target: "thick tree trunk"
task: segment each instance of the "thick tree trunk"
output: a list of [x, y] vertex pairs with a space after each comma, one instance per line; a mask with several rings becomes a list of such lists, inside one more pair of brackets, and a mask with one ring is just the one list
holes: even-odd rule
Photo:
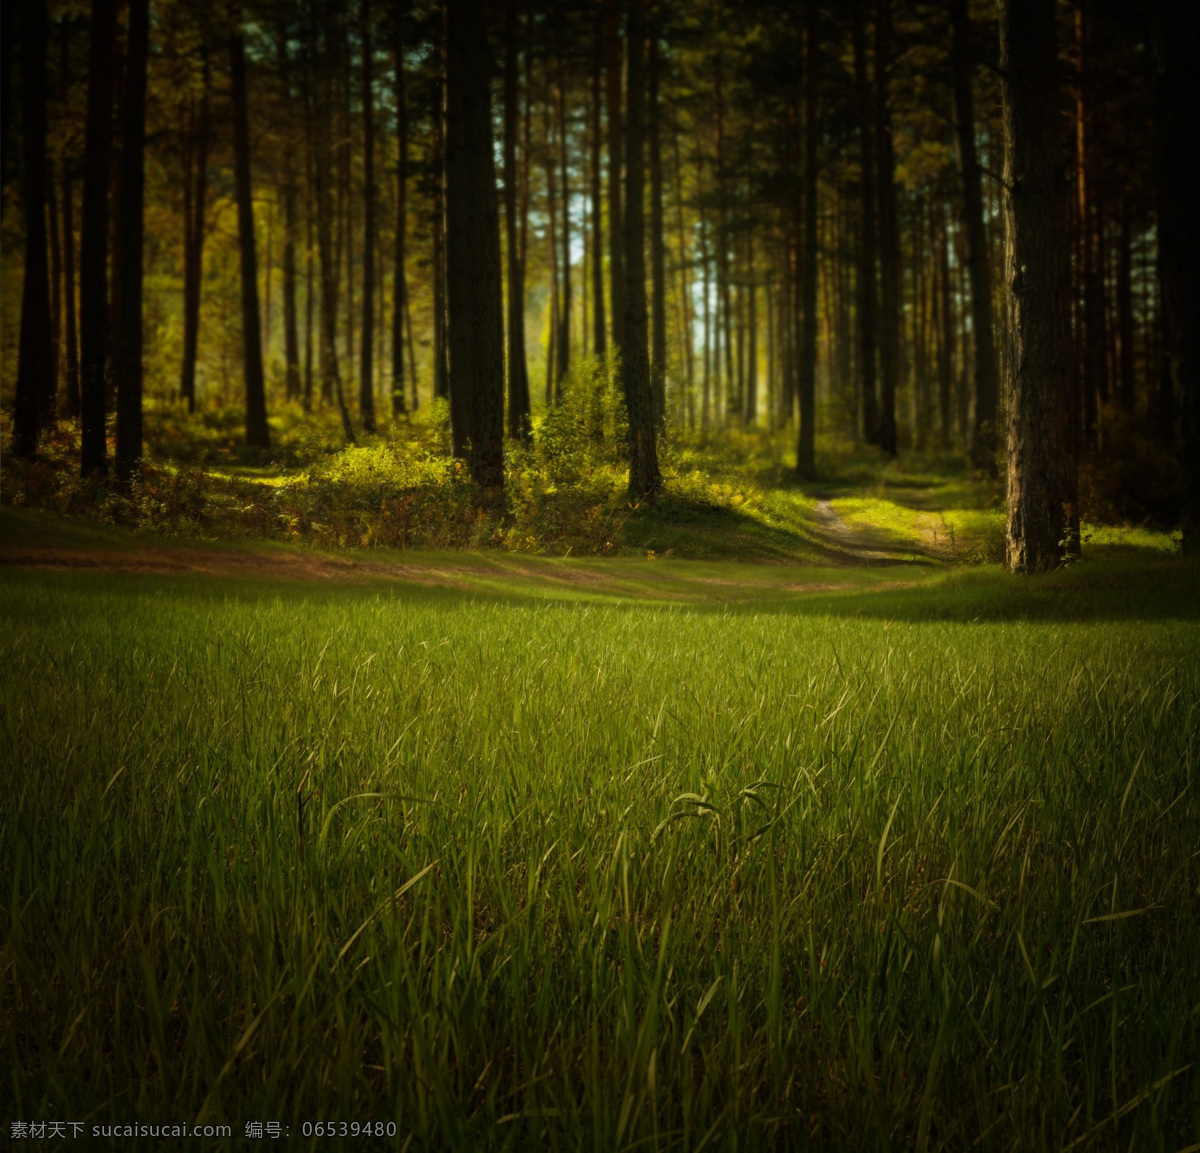
[[114, 368], [117, 390], [116, 466], [120, 483], [128, 485], [140, 467], [143, 442], [143, 375], [142, 371], [143, 315], [144, 172], [145, 118], [149, 24], [149, 0], [130, 0], [121, 160], [120, 242], [118, 257], [122, 290], [122, 302]]
[[245, 438], [247, 445], [266, 449], [270, 446], [266, 409], [257, 281], [257, 268], [252, 197], [244, 39], [240, 28], [230, 37], [230, 52], [234, 130], [235, 177], [241, 276], [242, 326], [246, 416]]
[[758, 378], [758, 360], [757, 273], [755, 261], [754, 235], [752, 230], [747, 237], [746, 282], [747, 308], [746, 326], [747, 330], [746, 397], [745, 419], [748, 425], [756, 425], [759, 405]]
[[817, 228], [818, 212], [817, 147], [819, 126], [817, 120], [816, 77], [817, 55], [815, 2], [810, 0], [805, 11], [804, 32], [805, 46], [803, 103], [804, 135], [803, 183], [804, 187], [801, 298], [802, 325], [798, 380], [800, 416], [798, 436], [797, 475], [802, 481], [816, 478], [815, 453], [815, 377], [817, 350]]
[[879, 446], [884, 452], [894, 456], [897, 450], [896, 399], [902, 371], [900, 340], [902, 303], [901, 298], [900, 242], [896, 203], [894, 147], [888, 92], [888, 73], [891, 62], [891, 0], [877, 0], [875, 35], [875, 125], [878, 156], [878, 188], [881, 306]]
[[40, 431], [51, 408], [55, 385], [53, 369], [49, 271], [47, 261], [46, 208], [47, 185], [45, 64], [48, 39], [46, 0], [27, 0], [23, 7], [22, 45], [23, 179], [26, 241], [14, 421], [14, 453], [27, 457], [36, 453]]
[[496, 191], [489, 87], [491, 70], [482, 0], [447, 0], [445, 13], [447, 98], [446, 134], [447, 274], [452, 420], [465, 422], [465, 429], [454, 428], [456, 440], [464, 433], [470, 447], [469, 457], [472, 479], [484, 490], [499, 491], [503, 485], [504, 381], [504, 327], [499, 244], [499, 217]]
[[195, 382], [200, 314], [203, 251], [206, 229], [208, 167], [210, 70], [206, 53], [203, 65], [203, 83], [198, 120], [193, 110], [185, 149], [189, 162], [185, 167], [184, 258], [183, 356], [180, 387], [181, 398], [187, 402], [189, 414], [194, 412], [196, 396]]
[[1200, 235], [1194, 201], [1200, 182], [1200, 159], [1195, 146], [1191, 96], [1194, 89], [1194, 47], [1200, 24], [1200, 13], [1190, 0], [1155, 0], [1152, 31], [1160, 256], [1164, 257], [1161, 272], [1172, 391], [1179, 405], [1183, 472], [1182, 511], [1183, 552], [1188, 555], [1200, 555]]
[[360, 368], [360, 411], [364, 433], [375, 432], [374, 365], [374, 315], [376, 220], [376, 196], [374, 170], [374, 129], [370, 0], [360, 0], [361, 96], [363, 124], [363, 174], [364, 224], [362, 326]]
[[992, 280], [983, 210], [981, 171], [976, 144], [969, 23], [967, 0], [950, 0], [951, 60], [959, 163], [962, 177], [963, 213], [967, 242], [967, 266], [970, 283], [974, 344], [975, 415], [971, 436], [970, 453], [973, 466], [996, 475], [996, 453], [999, 443], [997, 428], [998, 372], [992, 316]]
[[624, 266], [625, 238], [622, 214], [621, 180], [622, 172], [622, 114], [621, 81], [622, 62], [619, 0], [604, 0], [605, 68], [607, 115], [610, 283], [612, 328], [612, 344], [619, 354], [624, 348], [625, 296], [626, 275]]
[[649, 144], [651, 223], [651, 376], [656, 416], [660, 425], [665, 422], [666, 410], [666, 290], [664, 224], [664, 203], [660, 121], [660, 57], [657, 32], [652, 30], [649, 43]]
[[1034, 572], [1054, 568], [1065, 555], [1077, 551], [1078, 537], [1076, 426], [1071, 391], [1068, 279], [1059, 98], [1054, 0], [1000, 0], [1000, 35], [1004, 106], [1007, 249], [1006, 276], [1011, 296], [1012, 325], [1009, 385], [1007, 567], [1013, 572]]
[[628, 52], [625, 211], [625, 262], [626, 280], [623, 360], [626, 402], [629, 422], [630, 454], [629, 496], [635, 501], [650, 497], [663, 487], [657, 457], [657, 426], [649, 363], [644, 240], [644, 176], [643, 165], [645, 82], [645, 42], [642, 0], [629, 0], [627, 43]]
[[518, 168], [516, 156], [519, 110], [518, 75], [518, 21], [516, 0], [507, 0], [506, 13], [503, 164], [504, 168], [504, 204], [507, 259], [507, 359], [508, 381], [508, 436], [528, 443], [532, 436], [530, 395], [525, 338], [525, 304], [524, 267], [518, 228]]
[[109, 170], [112, 152], [112, 106], [117, 0], [92, 0], [90, 29], [89, 68], [80, 261], [80, 318], [81, 472], [84, 477], [107, 472], [106, 416], [108, 317], [107, 265]]
[[852, 31], [860, 157], [860, 204], [861, 208], [857, 276], [857, 336], [863, 431], [868, 443], [878, 443], [880, 435], [876, 367], [878, 344], [878, 314], [875, 151], [873, 141], [870, 82], [866, 54], [864, 0], [854, 0]]

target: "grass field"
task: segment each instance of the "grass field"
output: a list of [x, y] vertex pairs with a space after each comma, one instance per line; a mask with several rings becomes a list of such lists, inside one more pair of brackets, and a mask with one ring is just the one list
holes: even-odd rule
[[[583, 561], [470, 554], [382, 554], [344, 573], [272, 567], [287, 550], [242, 555], [200, 544], [170, 573], [152, 567], [145, 544], [6, 511], [6, 535], [90, 552], [91, 572], [9, 565], [0, 570], [0, 876], [4, 882], [2, 1031], [5, 1119], [229, 1123], [239, 1138], [247, 1121], [281, 1121], [298, 1148], [1194, 1150], [1200, 1137], [1200, 572], [1175, 556], [1129, 547], [1092, 548], [1085, 563], [1039, 581], [1016, 581], [985, 565], [754, 566], [635, 558]], [[395, 1122], [395, 1140], [305, 1138], [305, 1124]]]

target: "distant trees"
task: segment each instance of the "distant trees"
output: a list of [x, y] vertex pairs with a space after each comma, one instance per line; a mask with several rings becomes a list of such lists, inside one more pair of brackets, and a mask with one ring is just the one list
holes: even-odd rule
[[[1007, 245], [1041, 247], [1000, 176], [1002, 125], [995, 11], [982, 0], [859, 0], [766, 6], [609, 0], [570, 6], [544, 0], [382, 5], [376, 0], [244, 0], [236, 29], [228, 12], [155, 2], [149, 14], [145, 114], [137, 116], [142, 1], [93, 0], [89, 16], [27, 5], [4, 39], [19, 102], [5, 102], [6, 229], [23, 236], [21, 337], [3, 379], [12, 387], [14, 447], [31, 454], [57, 413], [80, 417], [82, 471], [103, 476], [114, 430], [119, 479], [137, 472], [142, 391], [196, 410], [244, 395], [247, 443], [269, 446], [268, 406], [336, 412], [347, 443], [415, 410], [423, 397], [449, 401], [453, 449], [488, 488], [503, 476], [504, 439], [535, 442], [543, 405], [556, 405], [593, 356], [626, 401], [632, 494], [640, 500], [662, 484], [657, 440], [685, 429], [716, 435], [736, 425], [789, 430], [799, 479], [816, 478], [824, 436], [840, 436], [889, 455], [907, 448], [957, 454], [981, 474], [997, 470], [1001, 429], [1028, 448], [1046, 390], [1023, 384], [1044, 344], [1028, 326], [1034, 280], [997, 275]], [[1188, 341], [1196, 326], [1187, 283], [1189, 228], [1177, 189], [1190, 187], [1177, 108], [1185, 95], [1162, 37], [1187, 40], [1186, 6], [1155, 0], [1156, 40], [1138, 10], [1070, 0], [1065, 67], [1038, 89], [1068, 120], [1056, 213], [1064, 311], [1046, 321], [1065, 346], [1070, 430], [1058, 459], [1083, 461], [1086, 499], [1110, 509], [1126, 466], [1167, 510], [1178, 504], [1174, 454], [1196, 436]], [[1033, 477], [1020, 452], [1010, 484]], [[1047, 564], [1041, 543], [1017, 567]]]

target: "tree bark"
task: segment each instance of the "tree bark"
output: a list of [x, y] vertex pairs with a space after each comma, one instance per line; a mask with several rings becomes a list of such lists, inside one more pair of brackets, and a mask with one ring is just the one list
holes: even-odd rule
[[1070, 348], [1063, 159], [1054, 0], [1000, 0], [1001, 67], [1003, 76], [1007, 250], [1006, 270], [1012, 319], [1009, 378], [1007, 566], [1012, 572], [1035, 572], [1053, 568], [1078, 547], [1076, 426], [1070, 384]]
[[360, 390], [359, 394], [360, 410], [364, 433], [373, 433], [376, 428], [374, 394], [374, 317], [376, 218], [376, 195], [374, 169], [374, 131], [370, 0], [360, 0], [361, 90], [363, 129], [363, 180], [364, 216], [363, 291], [361, 325]]
[[559, 336], [556, 347], [558, 360], [555, 392], [557, 397], [561, 395], [562, 382], [569, 371], [571, 352], [572, 283], [571, 270], [571, 197], [568, 161], [568, 129], [565, 97], [566, 67], [562, 43], [562, 15], [556, 22], [556, 49], [558, 72], [555, 90], [556, 115], [559, 139], [559, 157], [561, 188], [562, 222], [561, 235], [562, 257], [561, 308], [559, 323]]
[[896, 400], [902, 369], [900, 343], [901, 317], [901, 286], [900, 243], [896, 201], [894, 148], [888, 90], [888, 73], [891, 62], [891, 0], [877, 0], [875, 32], [875, 126], [878, 155], [878, 193], [881, 307], [879, 445], [883, 452], [893, 456], [897, 453]]
[[203, 64], [203, 83], [198, 120], [193, 109], [185, 150], [188, 160], [184, 174], [184, 261], [183, 358], [181, 371], [180, 394], [187, 404], [189, 413], [195, 412], [195, 382], [200, 314], [203, 250], [206, 231], [205, 222], [207, 205], [210, 71], [206, 53]]
[[864, 0], [854, 0], [852, 32], [860, 156], [860, 203], [861, 209], [857, 277], [857, 326], [859, 371], [864, 435], [868, 443], [878, 443], [880, 437], [876, 366], [878, 346], [878, 314], [875, 151], [873, 144], [870, 85], [866, 53]]
[[14, 417], [13, 448], [17, 455], [32, 456], [37, 450], [39, 434], [53, 403], [54, 379], [46, 221], [47, 167], [46, 142], [46, 58], [48, 38], [47, 0], [27, 0], [23, 7], [22, 45], [23, 181], [26, 239]]
[[103, 475], [107, 469], [106, 414], [108, 318], [107, 264], [109, 173], [112, 150], [112, 105], [116, 26], [116, 0], [93, 0], [91, 9], [88, 89], [80, 260], [80, 315], [81, 475]]
[[[404, 318], [408, 292], [406, 265], [408, 170], [408, 136], [403, 29], [403, 21], [407, 15], [407, 4], [401, 4], [394, 13], [395, 27], [393, 55], [394, 65], [394, 91], [397, 127], [397, 189], [393, 289], [392, 341], [392, 417], [406, 414], [404, 347]], [[414, 410], [416, 406], [416, 383], [415, 375], [412, 384], [414, 392]]]
[[[435, 84], [435, 106], [433, 110], [433, 154], [431, 159], [435, 177], [432, 201], [433, 315], [433, 396], [449, 400], [449, 380], [447, 331], [445, 163], [446, 159], [445, 114], [445, 79], [444, 72], [440, 83]], [[461, 455], [460, 447], [455, 446], [454, 455]], [[445, 62], [443, 50], [442, 65], [444, 71]]]
[[1161, 269], [1171, 388], [1179, 408], [1183, 473], [1181, 523], [1185, 555], [1200, 556], [1200, 235], [1194, 201], [1200, 182], [1200, 162], [1194, 142], [1194, 118], [1191, 113], [1195, 66], [1193, 50], [1200, 23], [1200, 14], [1190, 0], [1156, 0], [1152, 13], [1153, 79]]
[[604, 36], [603, 9], [597, 8], [591, 83], [591, 161], [590, 182], [592, 236], [591, 241], [592, 254], [591, 265], [593, 308], [593, 354], [602, 359], [607, 352], [607, 332], [603, 269], [602, 122], [601, 83], [604, 59]]
[[503, 166], [504, 170], [504, 205], [507, 260], [507, 333], [508, 409], [508, 436], [529, 443], [532, 435], [531, 406], [525, 338], [525, 301], [524, 264], [518, 229], [518, 168], [516, 157], [519, 111], [518, 74], [518, 21], [516, 0], [507, 0], [506, 11]]
[[504, 327], [499, 244], [499, 217], [495, 180], [489, 86], [491, 70], [482, 0], [447, 0], [445, 12], [446, 48], [446, 166], [447, 278], [452, 418], [456, 440], [466, 433], [472, 479], [484, 490], [499, 491], [503, 485], [504, 379]]
[[78, 417], [80, 405], [79, 366], [76, 302], [76, 272], [74, 226], [73, 184], [69, 162], [64, 159], [62, 163], [62, 198], [65, 322], [65, 391], [67, 416]]
[[[292, 126], [289, 122], [284, 129], [283, 182], [284, 234], [283, 259], [284, 328], [286, 397], [291, 401], [302, 396], [297, 307], [296, 235], [297, 231], [296, 208], [297, 194]], [[277, 32], [277, 53], [285, 110], [292, 108], [291, 65], [288, 47], [288, 30], [281, 19]]]
[[235, 175], [241, 279], [243, 356], [246, 414], [245, 440], [247, 445], [265, 449], [271, 447], [266, 410], [257, 280], [257, 268], [252, 197], [244, 40], [240, 25], [230, 38], [230, 50], [234, 131]]
[[955, 105], [956, 133], [963, 194], [963, 216], [967, 238], [967, 267], [970, 281], [974, 341], [975, 415], [971, 438], [970, 453], [973, 466], [996, 476], [998, 380], [998, 371], [992, 315], [992, 280], [983, 210], [981, 171], [977, 150], [972, 82], [971, 37], [967, 0], [950, 0], [949, 10], [951, 30], [951, 66]]
[[612, 344], [619, 354], [624, 348], [625, 296], [626, 275], [624, 266], [625, 238], [622, 215], [621, 179], [622, 173], [622, 148], [621, 49], [619, 0], [604, 0], [605, 69], [607, 114], [610, 283], [612, 327]]
[[645, 87], [643, 0], [629, 0], [627, 37], [628, 67], [626, 104], [627, 120], [626, 143], [627, 148], [624, 208], [626, 282], [623, 359], [626, 404], [628, 413], [630, 448], [629, 496], [634, 502], [652, 496], [663, 487], [657, 457], [657, 424], [650, 376], [644, 242], [644, 175], [643, 164]]
[[817, 46], [815, 0], [809, 0], [806, 6], [804, 25], [804, 89], [803, 93], [804, 139], [803, 181], [804, 187], [801, 298], [802, 324], [798, 382], [800, 416], [798, 436], [797, 475], [802, 480], [816, 479], [815, 450], [815, 377], [817, 350], [817, 303], [818, 131], [816, 89]]
[[127, 486], [140, 467], [143, 443], [143, 373], [142, 368], [143, 316], [144, 172], [145, 116], [149, 26], [149, 0], [130, 0], [129, 6], [123, 136], [121, 155], [121, 198], [119, 206], [120, 242], [118, 257], [123, 295], [114, 368], [117, 390], [116, 464], [119, 481]]
[[649, 143], [651, 226], [651, 376], [656, 418], [661, 427], [666, 417], [666, 293], [663, 176], [661, 153], [660, 108], [660, 79], [661, 65], [657, 29], [653, 28], [649, 40]]

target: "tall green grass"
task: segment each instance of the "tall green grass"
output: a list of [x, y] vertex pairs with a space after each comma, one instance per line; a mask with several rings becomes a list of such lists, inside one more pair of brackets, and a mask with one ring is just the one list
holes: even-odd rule
[[[1095, 620], [923, 620], [897, 593], [872, 617], [829, 600], [820, 612], [512, 601], [433, 590], [336, 589], [9, 572], [0, 586], [0, 851], [5, 1119], [148, 1120], [283, 1121], [299, 1145], [304, 1121], [394, 1121], [407, 1149], [1185, 1149], [1200, 1142], [1200, 629], [1194, 618], [1140, 622], [1102, 611]], [[947, 604], [979, 592], [947, 586]]]

